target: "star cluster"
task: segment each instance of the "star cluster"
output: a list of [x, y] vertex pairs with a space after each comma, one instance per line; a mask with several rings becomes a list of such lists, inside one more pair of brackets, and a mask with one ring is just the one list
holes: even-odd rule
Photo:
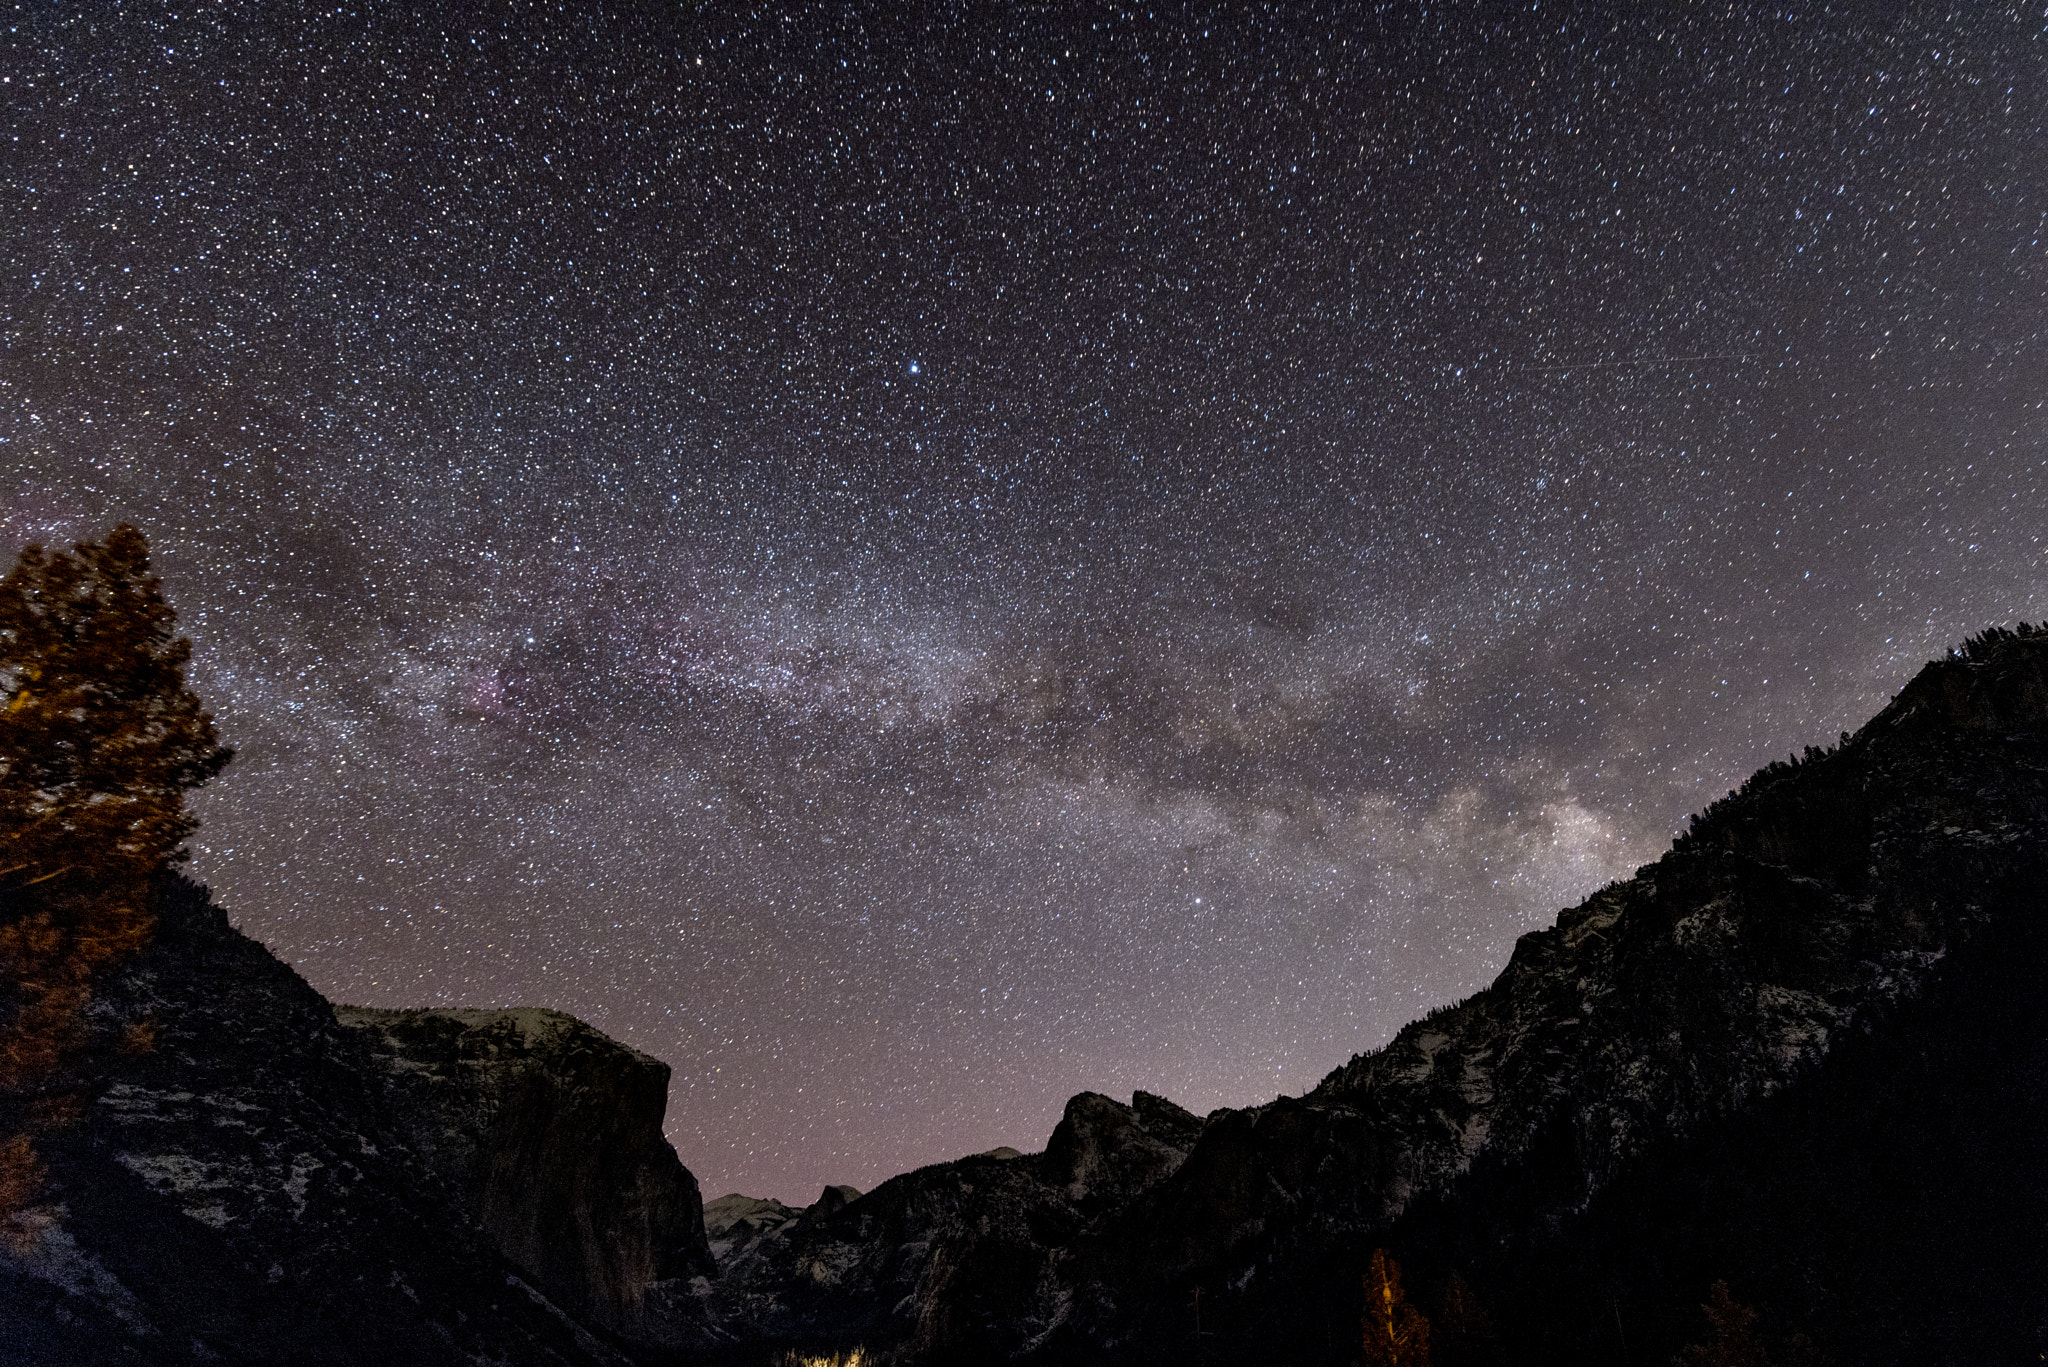
[[0, 46], [0, 481], [6, 549], [143, 526], [196, 644], [195, 681], [241, 756], [202, 798], [194, 867], [239, 920], [334, 998], [375, 1005], [538, 1003], [564, 1008], [674, 1065], [669, 1135], [706, 1186], [798, 1198], [1002, 1143], [1036, 1147], [1072, 1091], [1158, 1090], [1199, 1111], [1288, 1093], [1497, 971], [1517, 935], [1660, 851], [1675, 827], [1760, 763], [1859, 723], [1924, 659], [1985, 624], [2042, 617], [2048, 377], [2048, 22], [2037, 6], [1810, 5], [620, 6], [17, 5]]

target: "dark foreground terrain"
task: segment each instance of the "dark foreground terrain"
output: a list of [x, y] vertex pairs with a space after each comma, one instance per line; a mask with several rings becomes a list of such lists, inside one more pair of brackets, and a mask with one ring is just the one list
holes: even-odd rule
[[1699, 1304], [1717, 1279], [1753, 1308], [1770, 1362], [2035, 1364], [2048, 1340], [2048, 1017], [2048, 635], [1994, 633], [1922, 673], [1853, 739], [1764, 771], [1701, 816], [1668, 854], [1525, 937], [1495, 983], [1338, 1069], [1306, 1096], [1197, 1118], [1159, 1097], [1076, 1096], [1042, 1154], [984, 1154], [902, 1175], [865, 1194], [834, 1187], [803, 1212], [743, 1198], [704, 1203], [659, 1131], [667, 1068], [550, 1011], [377, 1013], [330, 1006], [183, 880], [165, 883], [157, 940], [99, 1009], [157, 1023], [155, 1047], [114, 1067], [82, 1119], [45, 1148], [51, 1176], [36, 1223], [0, 1249], [0, 1362], [656, 1363], [768, 1361], [782, 1350], [851, 1348], [903, 1362], [1356, 1362], [1363, 1273], [1377, 1247], [1399, 1259], [1415, 1304], [1435, 1319], [1437, 1363], [1660, 1364], [1707, 1332]]

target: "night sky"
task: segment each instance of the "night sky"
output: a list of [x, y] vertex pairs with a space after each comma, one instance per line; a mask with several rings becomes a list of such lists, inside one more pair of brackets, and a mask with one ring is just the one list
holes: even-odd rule
[[110, 5], [13, 4], [0, 58], [0, 553], [142, 525], [197, 649], [193, 678], [240, 757], [201, 798], [193, 867], [242, 925], [335, 999], [374, 1005], [552, 1004], [674, 1065], [669, 1137], [706, 1186], [795, 1200], [1002, 1143], [1039, 1148], [1071, 1092], [1156, 1090], [1198, 1111], [1296, 1092], [1419, 1013], [1484, 985], [1523, 932], [1658, 853], [1686, 817], [1769, 759], [1858, 725], [1927, 658], [1989, 623], [2048, 617], [2048, 16], [2022, 5], [814, 6]]

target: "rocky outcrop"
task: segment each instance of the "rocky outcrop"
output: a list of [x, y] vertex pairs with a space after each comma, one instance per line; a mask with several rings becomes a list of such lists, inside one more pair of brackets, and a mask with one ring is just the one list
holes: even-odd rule
[[733, 1193], [704, 1204], [703, 1215], [711, 1254], [719, 1267], [726, 1268], [745, 1260], [751, 1248], [762, 1239], [776, 1234], [795, 1221], [803, 1212], [771, 1198], [755, 1198]]
[[529, 1364], [623, 1363], [623, 1356], [545, 1295], [473, 1230], [457, 1194], [411, 1154], [367, 1038], [338, 1023], [329, 1004], [260, 945], [235, 931], [202, 888], [172, 877], [159, 894], [155, 943], [99, 995], [98, 1010], [155, 1026], [154, 1048], [121, 1061], [77, 1122], [40, 1140], [50, 1177], [42, 1198], [49, 1222], [33, 1240], [0, 1243], [0, 1362], [434, 1364], [473, 1359]]
[[755, 1245], [748, 1260], [727, 1265], [712, 1290], [713, 1310], [728, 1333], [759, 1343], [820, 1351], [893, 1345], [912, 1356], [954, 1352], [985, 1357], [1008, 1351], [1021, 1327], [1039, 1320], [1037, 1273], [1049, 1250], [1066, 1245], [1082, 1225], [1082, 1217], [1062, 1191], [1047, 1180], [1038, 1154], [1006, 1159], [978, 1155], [900, 1175], [834, 1210], [828, 1199], [807, 1208], [795, 1221]]
[[1081, 1210], [1091, 1212], [1120, 1205], [1179, 1168], [1200, 1134], [1202, 1120], [1166, 1099], [1139, 1090], [1128, 1107], [1098, 1093], [1082, 1093], [1069, 1100], [1062, 1119], [1047, 1143], [1043, 1166], [1044, 1177]]
[[[630, 1279], [644, 1268], [656, 1290], [705, 1264], [691, 1180], [659, 1141], [660, 1067], [553, 1013], [425, 1013], [352, 1029], [293, 970], [233, 927], [203, 889], [174, 876], [161, 886], [155, 942], [98, 994], [97, 1012], [154, 1028], [154, 1048], [118, 1060], [76, 1122], [38, 1140], [49, 1174], [33, 1238], [0, 1241], [0, 1364], [326, 1364], [332, 1367], [463, 1362], [626, 1367], [642, 1350], [606, 1329], [617, 1320], [573, 1308], [580, 1294], [630, 1305]], [[617, 1231], [627, 1252], [507, 1259], [492, 1234], [517, 1232], [530, 1231], [583, 1251]], [[494, 1184], [501, 1173], [533, 1184], [524, 1200]], [[558, 1100], [580, 1112], [548, 1114]]]
[[688, 1282], [715, 1274], [697, 1184], [661, 1133], [670, 1073], [668, 1065], [613, 1041], [573, 1017], [545, 1009], [392, 1011], [339, 1006], [338, 1021], [367, 1033], [385, 1073], [391, 1111], [409, 1147], [457, 1197], [497, 1248], [558, 1305], [636, 1341], [696, 1345], [705, 1341], [702, 1306]]
[[918, 1360], [988, 1361], [1008, 1355], [1057, 1325], [1062, 1291], [1050, 1276], [1054, 1260], [1079, 1239], [1091, 1220], [1169, 1175], [1186, 1157], [1202, 1126], [1197, 1118], [1163, 1098], [1140, 1092], [1129, 1106], [1093, 1092], [1072, 1098], [1044, 1153], [1027, 1154], [1005, 1147], [894, 1177], [867, 1194], [830, 1186], [804, 1211], [734, 1194], [709, 1203], [705, 1213], [722, 1274], [709, 1292], [713, 1313], [724, 1333], [758, 1345], [824, 1352], [861, 1345]]

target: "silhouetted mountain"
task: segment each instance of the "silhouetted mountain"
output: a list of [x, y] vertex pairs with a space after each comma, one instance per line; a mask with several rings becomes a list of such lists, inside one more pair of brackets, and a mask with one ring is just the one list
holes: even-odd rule
[[1835, 1364], [2038, 1362], [2048, 1313], [2048, 925], [2048, 635], [1992, 633], [1924, 671], [1854, 738], [1767, 769], [1701, 815], [1667, 855], [1524, 937], [1495, 983], [1339, 1068], [1305, 1096], [1198, 1118], [1158, 1097], [1075, 1096], [1041, 1154], [998, 1150], [895, 1177], [867, 1193], [831, 1186], [803, 1211], [735, 1194], [700, 1207], [695, 1184], [658, 1135], [666, 1068], [554, 1012], [336, 1012], [181, 879], [164, 884], [158, 939], [100, 1006], [158, 1026], [155, 1051], [121, 1061], [80, 1122], [47, 1145], [54, 1224], [31, 1246], [0, 1246], [0, 1360], [12, 1362], [766, 1362], [784, 1349], [849, 1349], [904, 1363], [1355, 1362], [1362, 1275], [1377, 1247], [1394, 1253], [1420, 1306], [1442, 1320], [1441, 1363], [1658, 1364], [1706, 1330], [1698, 1305], [1725, 1279], [1774, 1353], [1801, 1332]]
[[341, 1012], [352, 1028], [290, 968], [231, 926], [203, 889], [174, 876], [161, 886], [155, 943], [101, 994], [98, 1010], [156, 1023], [154, 1050], [122, 1062], [77, 1123], [39, 1141], [52, 1176], [41, 1199], [55, 1223], [28, 1243], [0, 1242], [0, 1361], [15, 1363], [441, 1364], [456, 1361], [544, 1364], [624, 1364], [629, 1339], [704, 1344], [704, 1318], [684, 1279], [710, 1270], [695, 1182], [660, 1135], [668, 1069], [554, 1012]]
[[[784, 1228], [781, 1260], [762, 1255], [721, 1286], [729, 1331], [806, 1345], [896, 1347], [917, 1360], [1154, 1361], [1200, 1353], [1210, 1362], [1353, 1361], [1363, 1269], [1378, 1245], [1407, 1262], [1424, 1306], [1459, 1272], [1517, 1362], [1661, 1362], [1704, 1329], [1698, 1306], [1717, 1278], [1762, 1307], [1765, 1337], [1804, 1331], [1839, 1363], [2034, 1361], [2048, 1303], [2042, 1113], [2048, 1044], [2040, 890], [2048, 884], [2048, 637], [1993, 633], [1926, 669], [1869, 725], [1834, 749], [1770, 767], [1702, 815], [1669, 854], [1524, 937], [1494, 984], [1342, 1066], [1305, 1097], [1158, 1127], [1103, 1097], [1076, 1097], [1046, 1153], [999, 1164], [973, 1158], [899, 1177], [830, 1216]], [[1118, 1174], [1097, 1190], [1076, 1174]]]

